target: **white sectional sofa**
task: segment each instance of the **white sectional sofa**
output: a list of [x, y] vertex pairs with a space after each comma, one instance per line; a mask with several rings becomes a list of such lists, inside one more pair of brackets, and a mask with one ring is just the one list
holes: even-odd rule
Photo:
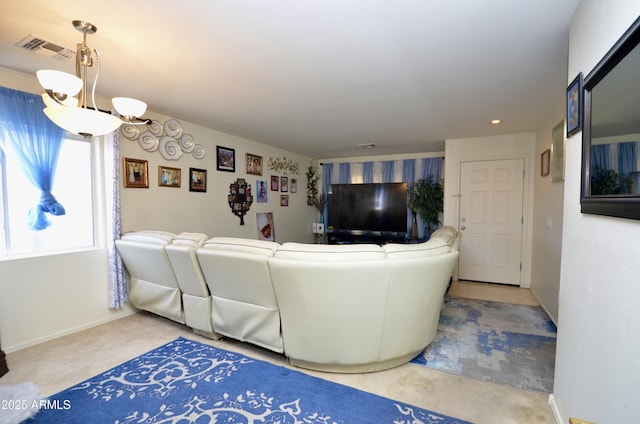
[[[131, 277], [131, 300], [134, 306], [175, 320], [213, 337], [220, 335], [251, 343], [286, 355], [292, 364], [300, 367], [329, 372], [366, 372], [387, 369], [407, 362], [424, 350], [435, 336], [443, 299], [458, 258], [459, 233], [450, 226], [435, 231], [428, 242], [416, 244], [385, 244], [321, 245], [273, 242], [223, 237], [207, 238], [198, 232], [172, 236], [168, 233], [145, 231], [125, 234], [116, 243]], [[178, 307], [175, 298], [183, 300]]]

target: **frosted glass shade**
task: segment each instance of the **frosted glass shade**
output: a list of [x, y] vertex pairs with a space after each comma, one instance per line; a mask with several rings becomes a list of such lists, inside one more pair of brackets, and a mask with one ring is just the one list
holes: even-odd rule
[[129, 117], [139, 117], [143, 115], [146, 111], [147, 106], [146, 103], [136, 99], [124, 97], [116, 97], [111, 100], [117, 112], [121, 115]]
[[46, 107], [44, 110], [45, 115], [56, 124], [67, 131], [85, 136], [99, 136], [110, 133], [118, 129], [123, 122], [118, 118], [107, 113], [96, 111], [92, 109], [59, 107]]
[[36, 72], [38, 80], [42, 87], [53, 92], [65, 94], [69, 96], [74, 96], [82, 89], [82, 80], [75, 76], [61, 71], [53, 70], [40, 70]]
[[[61, 104], [52, 99], [47, 93], [43, 93], [41, 96], [46, 107], [61, 107]], [[75, 97], [68, 97], [63, 101], [61, 101], [62, 105], [70, 107], [78, 107], [78, 99]]]

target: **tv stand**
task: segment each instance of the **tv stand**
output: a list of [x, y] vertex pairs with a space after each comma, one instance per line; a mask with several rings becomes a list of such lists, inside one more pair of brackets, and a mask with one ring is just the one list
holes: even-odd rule
[[329, 244], [374, 244], [383, 245], [389, 243], [407, 243], [407, 239], [405, 234], [389, 233], [348, 233], [344, 232], [334, 233], [327, 233]]

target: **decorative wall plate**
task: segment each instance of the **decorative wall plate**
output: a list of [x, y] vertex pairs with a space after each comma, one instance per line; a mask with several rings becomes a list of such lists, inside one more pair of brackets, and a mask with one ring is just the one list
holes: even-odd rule
[[180, 122], [175, 119], [171, 119], [171, 120], [166, 121], [164, 125], [164, 131], [167, 135], [172, 137], [175, 139], [179, 139], [182, 134], [182, 127], [180, 123]]
[[138, 138], [139, 134], [139, 130], [138, 126], [132, 125], [123, 125], [121, 129], [121, 133], [127, 138], [131, 140], [135, 140]]
[[159, 151], [162, 157], [167, 160], [177, 160], [182, 156], [182, 151], [180, 145], [173, 137], [168, 136], [164, 136], [160, 139], [159, 146]]
[[180, 138], [180, 144], [183, 151], [183, 152], [187, 153], [191, 153], [193, 150], [195, 146], [193, 137], [189, 134], [183, 134]]
[[158, 137], [162, 135], [163, 133], [163, 128], [162, 124], [158, 121], [157, 120], [153, 120], [148, 126], [150, 132], [154, 135]]
[[158, 142], [159, 144], [157, 137], [150, 131], [148, 130], [139, 135], [138, 140], [138, 144], [146, 151], [152, 152], [158, 150]]

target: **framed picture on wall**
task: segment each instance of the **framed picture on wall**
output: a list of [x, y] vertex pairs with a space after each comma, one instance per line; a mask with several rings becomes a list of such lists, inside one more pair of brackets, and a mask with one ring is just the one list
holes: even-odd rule
[[280, 198], [280, 206], [286, 207], [289, 206], [289, 195], [281, 195]]
[[549, 175], [550, 171], [550, 149], [546, 149], [541, 155], [541, 176], [545, 177]]
[[129, 158], [123, 158], [123, 169], [124, 177], [123, 179], [125, 188], [148, 188], [148, 162], [145, 160], [141, 160]]
[[262, 158], [263, 157], [248, 153], [246, 155], [246, 173], [253, 175], [262, 175]]
[[235, 149], [220, 146], [216, 146], [216, 162], [218, 171], [235, 172]]
[[292, 177], [290, 187], [290, 192], [293, 193], [297, 193], [297, 179]]
[[284, 176], [283, 175], [280, 179], [280, 191], [283, 192], [288, 192], [288, 177]]
[[273, 176], [272, 174], [271, 179], [271, 191], [279, 191], [279, 177], [277, 176]]
[[179, 188], [181, 185], [181, 168], [175, 168], [162, 166], [158, 166], [158, 185], [165, 187], [172, 187]]
[[583, 84], [583, 76], [580, 72], [567, 88], [567, 99], [566, 109], [567, 115], [566, 120], [567, 124], [566, 127], [567, 137], [571, 136], [582, 129], [583, 101], [583, 92], [582, 88]]
[[207, 172], [205, 169], [189, 168], [189, 191], [196, 192], [206, 192]]
[[268, 200], [268, 189], [267, 182], [263, 180], [257, 180], [256, 182], [257, 202], [262, 203], [266, 203]]

